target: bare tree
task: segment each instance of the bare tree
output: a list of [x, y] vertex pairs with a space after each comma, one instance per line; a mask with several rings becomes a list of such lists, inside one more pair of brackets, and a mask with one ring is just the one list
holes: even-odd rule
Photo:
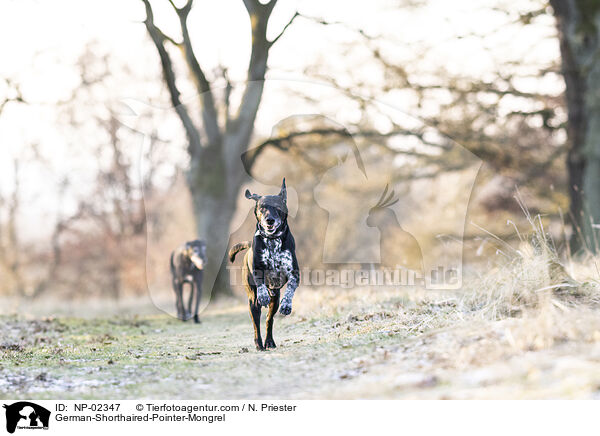
[[[11, 192], [7, 195], [0, 194], [0, 239], [0, 270], [5, 280], [2, 284], [10, 292], [22, 297], [38, 297], [57, 281], [59, 269], [61, 265], [62, 255], [61, 237], [73, 222], [79, 218], [79, 212], [66, 217], [59, 214], [53, 226], [50, 237], [50, 247], [46, 244], [39, 244], [35, 246], [23, 240], [24, 229], [19, 226], [23, 204], [22, 179], [22, 169], [35, 159], [31, 157], [18, 156], [13, 158], [13, 181]], [[36, 150], [33, 145], [29, 149]], [[34, 157], [38, 153], [34, 151]], [[59, 196], [63, 194], [62, 190]]]
[[0, 261], [12, 287], [17, 295], [25, 295], [25, 283], [22, 271], [22, 258], [23, 254], [20, 245], [17, 223], [20, 206], [20, 162], [16, 157], [13, 161], [14, 182], [11, 194], [6, 199], [0, 194], [0, 210], [4, 211], [4, 215], [0, 217]]
[[[229, 99], [231, 87], [224, 70], [224, 75], [227, 85], [223, 96], [224, 116], [220, 119], [214, 89], [194, 51], [188, 28], [188, 17], [192, 8], [193, 0], [189, 0], [181, 7], [177, 7], [173, 1], [169, 0], [180, 22], [181, 41], [167, 35], [155, 25], [152, 6], [148, 0], [143, 0], [146, 11], [145, 26], [157, 50], [161, 63], [164, 81], [169, 91], [171, 103], [180, 119], [187, 135], [190, 166], [187, 176], [187, 183], [191, 193], [198, 236], [207, 240], [209, 261], [206, 278], [209, 283], [216, 277], [215, 292], [229, 292], [228, 282], [224, 274], [217, 275], [221, 268], [229, 235], [230, 220], [233, 214], [240, 187], [246, 180], [247, 176], [241, 164], [240, 157], [249, 145], [258, 109], [262, 98], [269, 51], [297, 16], [293, 15], [289, 22], [273, 40], [267, 40], [267, 28], [276, 0], [262, 3], [258, 0], [243, 0], [249, 18], [251, 33], [251, 51], [245, 87], [237, 111], [232, 110]], [[182, 102], [170, 53], [167, 49], [168, 43], [180, 49], [196, 90], [201, 109], [201, 122], [195, 122], [186, 105]]]
[[98, 171], [93, 194], [90, 199], [81, 201], [82, 218], [91, 222], [101, 236], [104, 253], [103, 266], [112, 298], [118, 299], [121, 295], [124, 275], [127, 270], [143, 270], [145, 253], [146, 219], [142, 190], [133, 176], [131, 159], [125, 154], [120, 132], [123, 127], [112, 112], [107, 119], [98, 118], [97, 123], [108, 135], [110, 143], [97, 145], [96, 152], [98, 159], [109, 150], [110, 162]]

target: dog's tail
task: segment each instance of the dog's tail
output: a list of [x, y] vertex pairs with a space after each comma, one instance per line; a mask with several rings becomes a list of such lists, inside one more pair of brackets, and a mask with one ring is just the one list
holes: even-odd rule
[[174, 274], [175, 274], [174, 256], [174, 254], [176, 253], [172, 252], [170, 258], [170, 265], [171, 273]]
[[236, 255], [241, 251], [245, 250], [249, 248], [251, 244], [250, 241], [246, 241], [236, 244], [229, 250], [228, 254], [230, 262], [234, 262]]

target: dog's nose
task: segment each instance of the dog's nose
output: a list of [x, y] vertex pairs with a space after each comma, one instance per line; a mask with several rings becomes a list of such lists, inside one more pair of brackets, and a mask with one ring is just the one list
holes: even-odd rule
[[275, 223], [275, 220], [272, 218], [267, 218], [266, 220], [267, 224], [271, 225]]

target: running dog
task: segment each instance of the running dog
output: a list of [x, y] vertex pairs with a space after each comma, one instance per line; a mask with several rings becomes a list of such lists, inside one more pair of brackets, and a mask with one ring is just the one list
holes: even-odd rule
[[[193, 315], [194, 322], [199, 323], [198, 311], [202, 290], [202, 283], [203, 271], [206, 260], [206, 245], [204, 241], [198, 240], [194, 240], [185, 243], [172, 252], [170, 260], [170, 264], [173, 288], [176, 295], [176, 304], [178, 319], [186, 321], [192, 317], [192, 306], [195, 295], [195, 303]], [[190, 285], [190, 293], [187, 308], [184, 307], [183, 296], [183, 287], [186, 283]]]
[[[245, 197], [256, 202], [254, 212], [257, 222], [256, 230], [252, 242], [247, 241], [234, 245], [229, 252], [229, 258], [232, 263], [237, 253], [246, 249], [251, 248], [245, 255], [243, 263], [242, 278], [248, 296], [250, 313], [254, 326], [256, 348], [260, 351], [276, 347], [273, 337], [273, 318], [278, 309], [283, 316], [291, 313], [293, 296], [300, 280], [299, 269], [295, 251], [295, 242], [287, 222], [287, 194], [284, 178], [279, 195], [261, 196], [246, 190]], [[269, 307], [266, 322], [266, 337], [263, 345], [260, 329], [261, 306]], [[280, 303], [280, 290], [287, 282], [287, 287]]]

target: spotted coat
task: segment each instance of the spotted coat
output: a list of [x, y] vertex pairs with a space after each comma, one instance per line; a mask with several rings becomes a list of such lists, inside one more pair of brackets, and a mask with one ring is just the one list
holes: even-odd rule
[[280, 313], [286, 315], [291, 313], [293, 296], [299, 283], [299, 274], [298, 265], [295, 255], [295, 241], [286, 227], [282, 232], [274, 237], [267, 237], [258, 230], [255, 234], [253, 244], [254, 248], [253, 271], [254, 280], [257, 287], [257, 301], [262, 306], [268, 306], [272, 296], [287, 283], [286, 290], [280, 302]]

